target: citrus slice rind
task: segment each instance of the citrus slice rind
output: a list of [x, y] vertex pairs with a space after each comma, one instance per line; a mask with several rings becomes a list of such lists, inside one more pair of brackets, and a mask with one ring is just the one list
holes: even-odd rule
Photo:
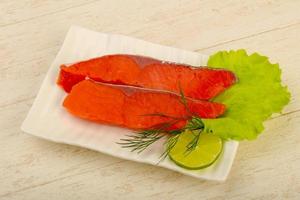
[[169, 155], [170, 159], [175, 163], [180, 166], [184, 168], [196, 170], [194, 169], [200, 169], [205, 168], [213, 164], [217, 159], [222, 151], [222, 145], [223, 147], [222, 141], [219, 137], [212, 134], [206, 133], [200, 133], [199, 139], [196, 147], [191, 152], [187, 152], [187, 147], [190, 142], [194, 139], [195, 135], [190, 131], [184, 131], [179, 137], [177, 142], [174, 147], [170, 150]]

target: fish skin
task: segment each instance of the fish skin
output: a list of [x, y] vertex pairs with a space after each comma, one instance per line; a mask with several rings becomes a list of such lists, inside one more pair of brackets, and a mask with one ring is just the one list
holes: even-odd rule
[[[185, 107], [180, 101], [180, 97], [172, 93], [155, 91], [144, 90], [143, 88], [136, 88], [99, 83], [89, 80], [84, 80], [74, 86], [63, 102], [63, 106], [72, 114], [81, 118], [97, 122], [126, 127], [133, 129], [149, 129], [162, 123], [166, 123], [173, 119], [173, 117], [182, 118], [170, 128], [175, 129], [181, 128], [185, 126], [187, 120], [183, 118], [187, 117], [189, 113]], [[202, 118], [215, 118], [221, 115], [225, 112], [225, 105], [213, 102], [187, 99], [187, 104], [191, 112], [195, 115]], [[163, 113], [163, 114], [172, 117], [153, 116], [148, 115], [155, 113]], [[127, 90], [133, 90], [130, 92]]]
[[219, 69], [211, 69], [207, 67], [195, 67], [187, 65], [160, 61], [156, 59], [141, 56], [131, 55], [125, 55], [120, 54], [116, 55], [108, 55], [68, 65], [62, 65], [57, 83], [68, 93], [74, 85], [87, 78], [102, 82], [135, 86], [147, 88], [160, 89], [179, 93], [180, 87], [186, 96], [196, 99], [204, 100], [208, 100], [216, 96], [235, 83], [236, 79], [235, 75], [230, 71]]

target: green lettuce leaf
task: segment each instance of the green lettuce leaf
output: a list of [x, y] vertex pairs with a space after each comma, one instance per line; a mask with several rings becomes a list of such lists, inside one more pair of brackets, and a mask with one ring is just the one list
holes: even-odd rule
[[248, 56], [245, 50], [239, 50], [235, 51], [221, 51], [209, 57], [208, 66], [215, 68], [221, 68], [230, 70], [236, 75], [238, 80], [237, 83], [215, 98], [213, 101], [220, 102], [226, 105], [227, 109], [226, 113], [222, 117], [215, 119], [204, 119], [205, 128], [204, 131], [215, 134], [224, 139], [232, 139], [237, 140], [250, 139], [254, 139], [264, 130], [263, 121], [270, 117], [274, 113], [280, 112], [290, 99], [290, 94], [286, 87], [282, 86], [281, 79], [281, 71], [278, 64], [271, 64], [267, 57], [255, 53]]

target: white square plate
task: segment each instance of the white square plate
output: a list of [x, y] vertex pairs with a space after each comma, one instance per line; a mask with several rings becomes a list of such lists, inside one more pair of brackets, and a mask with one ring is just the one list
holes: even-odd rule
[[69, 63], [109, 54], [116, 54], [120, 53], [142, 55], [168, 61], [183, 63], [196, 66], [205, 65], [208, 57], [194, 52], [159, 45], [133, 38], [120, 35], [99, 33], [75, 26], [71, 27], [59, 52], [51, 66], [45, 78], [38, 94], [21, 128], [25, 132], [47, 140], [79, 146], [95, 150], [110, 155], [129, 160], [156, 165], [180, 172], [184, 174], [199, 178], [210, 180], [224, 181], [228, 174], [232, 165], [238, 146], [238, 142], [232, 141], [225, 142], [223, 152], [217, 161], [210, 167], [200, 170], [187, 170], [177, 166], [167, 158], [158, 164], [159, 158], [163, 150], [162, 141], [155, 144], [142, 153], [138, 154], [122, 148], [116, 143], [127, 134], [132, 134], [131, 130], [85, 121], [70, 115], [62, 106], [62, 102], [66, 94], [63, 90], [56, 85], [56, 81], [59, 71], [59, 66], [64, 63]]

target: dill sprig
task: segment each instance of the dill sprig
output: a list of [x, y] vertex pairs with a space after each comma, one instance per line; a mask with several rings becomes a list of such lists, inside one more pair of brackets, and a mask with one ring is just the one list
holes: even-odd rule
[[187, 145], [186, 148], [186, 155], [187, 155], [193, 151], [197, 146], [200, 136], [200, 135], [204, 128], [204, 124], [201, 119], [197, 117], [193, 117], [187, 124], [185, 128], [188, 130], [190, 130], [194, 137]]
[[189, 116], [192, 116], [192, 111], [191, 113], [189, 106], [188, 108], [188, 104], [183, 91], [180, 83], [178, 86], [179, 87], [180, 95], [180, 100], [181, 102], [184, 106]]
[[[184, 106], [187, 112], [187, 116], [181, 117], [176, 117], [164, 114], [165, 113], [153, 113], [142, 115], [145, 116], [152, 116], [165, 117], [171, 120], [168, 122], [159, 124], [150, 129], [140, 131], [135, 134], [131, 135], [127, 135], [127, 138], [121, 139], [120, 138], [121, 142], [117, 142], [124, 148], [131, 148], [131, 151], [134, 152], [141, 153], [148, 147], [157, 141], [164, 137], [169, 137], [164, 144], [165, 146], [165, 150], [160, 157], [160, 161], [167, 157], [172, 149], [176, 144], [180, 136], [180, 134], [189, 129], [195, 137], [188, 143], [187, 148], [185, 153], [189, 154], [191, 152], [195, 149], [198, 143], [200, 135], [204, 127], [202, 120], [197, 116], [196, 116], [191, 112], [184, 94], [179, 83], [180, 95], [180, 101]], [[188, 121], [185, 127], [181, 128], [182, 129], [168, 130], [171, 126], [177, 123], [182, 120], [186, 120]]]
[[170, 152], [176, 144], [180, 135], [181, 134], [175, 134], [177, 135], [173, 135], [168, 138], [164, 144], [165, 148], [166, 147], [164, 151], [161, 155], [160, 157], [160, 161], [159, 162], [163, 160], [168, 156]]
[[118, 142], [118, 144], [122, 145], [123, 148], [132, 148], [131, 150], [132, 152], [136, 151], [136, 152], [140, 153], [143, 151], [149, 146], [160, 139], [166, 136], [168, 134], [166, 133], [174, 134], [174, 131], [167, 129], [169, 128], [173, 125], [180, 121], [182, 119], [174, 119], [169, 122], [163, 123], [157, 125], [151, 129], [147, 130], [142, 130], [142, 131], [132, 135], [127, 135], [127, 138], [123, 139], [119, 139], [123, 142]]
[[197, 146], [200, 136], [201, 131], [199, 130], [194, 130], [195, 131], [192, 131], [193, 136], [194, 134], [194, 138], [187, 144], [185, 154], [187, 155], [193, 151]]
[[128, 138], [124, 139], [119, 139], [123, 142], [118, 142], [118, 144], [122, 145], [123, 148], [132, 148], [132, 152], [136, 151], [136, 152], [140, 153], [146, 149], [146, 148], [152, 144], [165, 136], [160, 130], [152, 129], [154, 130], [145, 130], [133, 135], [127, 135]]

